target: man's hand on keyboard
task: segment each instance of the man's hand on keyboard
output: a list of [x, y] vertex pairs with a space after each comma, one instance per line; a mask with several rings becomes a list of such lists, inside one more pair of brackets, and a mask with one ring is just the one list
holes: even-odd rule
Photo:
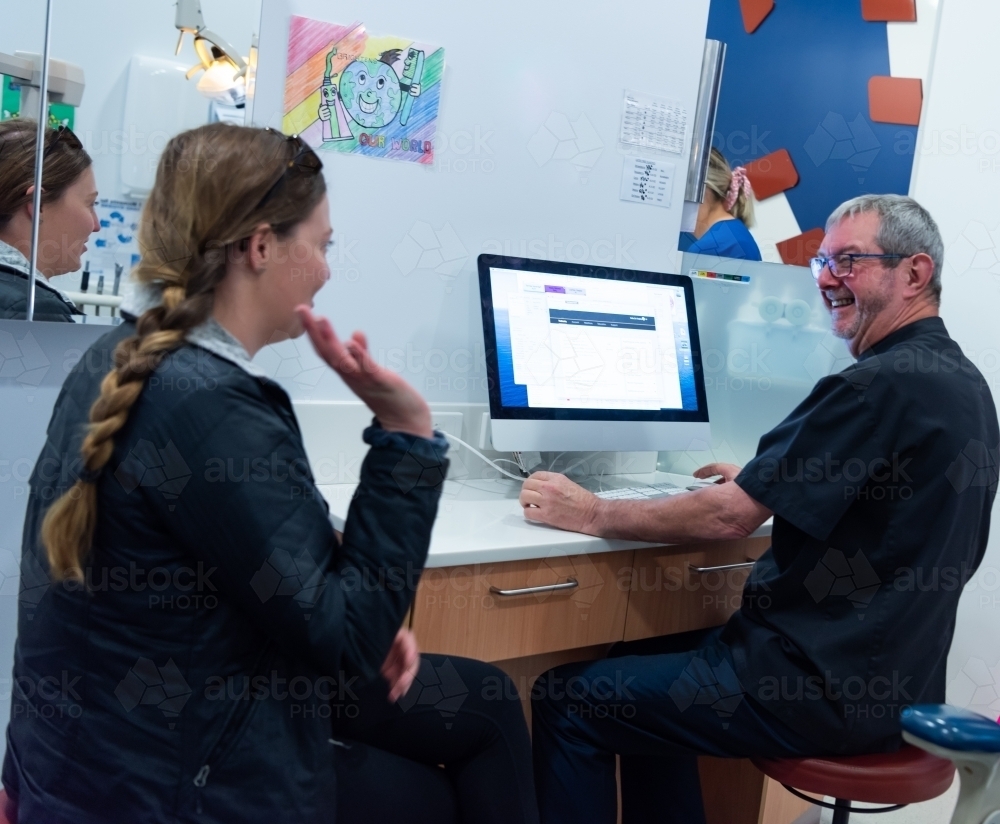
[[716, 475], [721, 475], [722, 479], [716, 483], [732, 482], [738, 475], [742, 468], [733, 464], [723, 463], [712, 463], [696, 469], [692, 474], [696, 478], [707, 478]]
[[596, 496], [578, 485], [562, 474], [544, 471], [540, 471], [531, 475], [523, 484], [519, 499], [526, 519], [555, 526], [562, 529], [593, 534], [594, 518], [599, 502]]

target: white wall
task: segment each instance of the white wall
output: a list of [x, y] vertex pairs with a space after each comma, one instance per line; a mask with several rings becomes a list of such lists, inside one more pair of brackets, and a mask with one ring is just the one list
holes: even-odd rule
[[[415, 3], [403, 0], [375, 4], [352, 0], [333, 5], [323, 0], [264, 0], [254, 120], [257, 125], [281, 125], [289, 14], [342, 23], [361, 19], [372, 35], [395, 34], [444, 47], [445, 61], [433, 166], [323, 152], [336, 244], [330, 256], [331, 279], [314, 302], [340, 332], [365, 329], [376, 358], [399, 370], [433, 402], [485, 402], [487, 398], [478, 290], [477, 255], [489, 252], [655, 271], [675, 271], [686, 154], [666, 157], [676, 168], [670, 209], [619, 201], [623, 159], [617, 148], [625, 88], [670, 98], [694, 112], [708, 11], [708, 0], [623, 5], [609, 15], [602, 0], [587, 0], [569, 5], [559, 0], [508, 0], [500, 4]], [[271, 346], [256, 359], [298, 399], [347, 398], [349, 390], [326, 370], [314, 371], [318, 363], [304, 340]], [[536, 138], [559, 132], [564, 118], [581, 130], [552, 156], [537, 150]], [[628, 60], [575, 60], [576, 53], [596, 54], [628, 42]], [[398, 254], [419, 246], [426, 250], [415, 266], [402, 264]]]
[[[928, 208], [938, 223], [945, 243], [942, 314], [949, 331], [981, 369], [996, 399], [1000, 399], [1000, 328], [996, 322], [1000, 294], [1000, 92], [996, 83], [995, 34], [1000, 28], [1000, 5], [993, 0], [943, 0], [936, 50], [921, 126], [920, 146], [911, 185], [911, 195]], [[996, 506], [990, 545], [981, 568], [964, 593], [948, 669], [948, 702], [968, 707], [996, 718], [1000, 715], [1000, 528]], [[990, 468], [994, 482], [998, 468]]]

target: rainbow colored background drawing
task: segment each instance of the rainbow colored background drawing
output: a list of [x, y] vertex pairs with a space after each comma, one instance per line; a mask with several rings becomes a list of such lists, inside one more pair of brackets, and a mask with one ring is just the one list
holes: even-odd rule
[[393, 36], [372, 37], [361, 23], [338, 25], [293, 15], [290, 24], [282, 129], [289, 134], [297, 133], [314, 148], [429, 164], [433, 162], [433, 147], [444, 62], [444, 49]]

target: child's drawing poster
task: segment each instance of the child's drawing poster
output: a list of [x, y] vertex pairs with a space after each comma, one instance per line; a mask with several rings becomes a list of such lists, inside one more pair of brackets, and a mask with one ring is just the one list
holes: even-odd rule
[[298, 133], [313, 148], [430, 164], [433, 160], [433, 148], [444, 63], [444, 49], [393, 36], [371, 36], [362, 24], [338, 25], [293, 15], [290, 22], [284, 106], [283, 130], [288, 134]]

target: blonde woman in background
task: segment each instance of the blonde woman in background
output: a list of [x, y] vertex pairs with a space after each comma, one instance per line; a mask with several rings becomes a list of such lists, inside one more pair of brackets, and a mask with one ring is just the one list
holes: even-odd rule
[[711, 151], [704, 199], [700, 206], [693, 236], [695, 240], [685, 248], [682, 240], [681, 250], [692, 253], [761, 261], [760, 251], [749, 230], [753, 223], [753, 191], [744, 167], [740, 166], [731, 170], [724, 156], [713, 147]]

